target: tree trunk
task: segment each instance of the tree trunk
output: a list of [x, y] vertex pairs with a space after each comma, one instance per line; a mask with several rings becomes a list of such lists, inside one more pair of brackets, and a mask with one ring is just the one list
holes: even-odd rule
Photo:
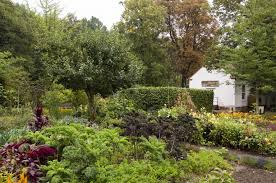
[[255, 109], [257, 114], [261, 113], [259, 111], [259, 90], [256, 86], [256, 95], [255, 93], [256, 97], [256, 109]]
[[189, 86], [188, 82], [188, 78], [183, 74], [182, 73], [182, 78], [181, 87], [184, 88], [188, 88]]
[[91, 89], [87, 88], [85, 91], [88, 98], [88, 109], [89, 121], [94, 121], [96, 117], [95, 99], [95, 95], [93, 91]]

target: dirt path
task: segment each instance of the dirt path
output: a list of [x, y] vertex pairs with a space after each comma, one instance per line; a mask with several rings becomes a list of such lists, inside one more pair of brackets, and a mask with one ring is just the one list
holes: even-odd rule
[[238, 165], [237, 165], [234, 172], [234, 175], [233, 175], [237, 183], [276, 183], [276, 172], [272, 172], [261, 169], [256, 169], [244, 166]]

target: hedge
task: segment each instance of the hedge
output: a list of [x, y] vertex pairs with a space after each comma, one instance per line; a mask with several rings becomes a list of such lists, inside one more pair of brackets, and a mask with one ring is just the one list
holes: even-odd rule
[[162, 108], [165, 104], [169, 107], [170, 107], [174, 106], [178, 98], [181, 94], [189, 94], [193, 102], [197, 109], [200, 109], [204, 107], [207, 111], [211, 112], [213, 107], [213, 91], [209, 90], [189, 89], [174, 87], [139, 87], [137, 88], [131, 88], [123, 90], [118, 93], [119, 96], [126, 98], [133, 101], [136, 107], [145, 110], [157, 110]]

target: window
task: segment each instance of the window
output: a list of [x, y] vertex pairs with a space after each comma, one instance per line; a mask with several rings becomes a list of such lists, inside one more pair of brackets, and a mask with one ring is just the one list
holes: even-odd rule
[[202, 87], [219, 87], [219, 81], [202, 81]]
[[244, 101], [246, 93], [245, 89], [245, 85], [242, 85], [242, 98]]

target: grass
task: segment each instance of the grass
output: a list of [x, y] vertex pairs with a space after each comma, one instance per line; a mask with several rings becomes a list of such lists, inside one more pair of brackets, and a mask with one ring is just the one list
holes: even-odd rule
[[0, 114], [0, 132], [8, 131], [13, 129], [17, 129], [25, 127], [27, 124], [32, 118], [32, 111], [29, 109], [23, 109], [18, 112], [13, 110], [9, 111], [4, 111], [2, 110]]

